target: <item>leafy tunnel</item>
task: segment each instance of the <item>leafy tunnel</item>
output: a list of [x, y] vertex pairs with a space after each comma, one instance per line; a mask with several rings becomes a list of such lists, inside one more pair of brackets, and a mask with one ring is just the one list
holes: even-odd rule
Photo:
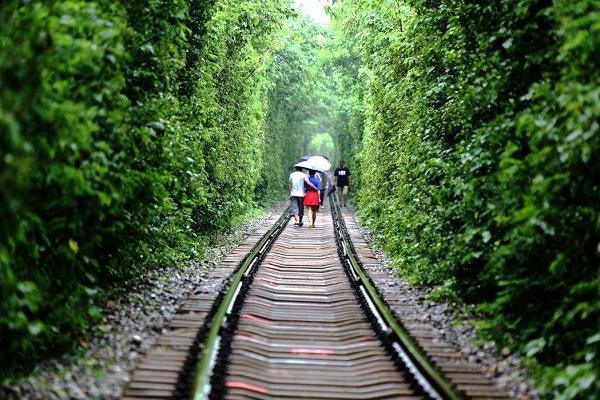
[[7, 0], [0, 5], [0, 377], [6, 380], [28, 371], [35, 362], [62, 351], [99, 320], [98, 301], [129, 278], [160, 266], [170, 266], [202, 255], [211, 235], [239, 223], [250, 210], [283, 200], [290, 167], [303, 154], [320, 154], [348, 162], [354, 177], [350, 195], [359, 214], [402, 275], [415, 284], [433, 287], [432, 298], [479, 305], [481, 334], [522, 352], [531, 362], [541, 393], [557, 400], [600, 396], [600, 302], [600, 213], [598, 2], [593, 0], [499, 0], [487, 2], [436, 0], [341, 0], [329, 2], [320, 22], [302, 13], [302, 3], [288, 0], [147, 0], [130, 2], [72, 0], [30, 1]]

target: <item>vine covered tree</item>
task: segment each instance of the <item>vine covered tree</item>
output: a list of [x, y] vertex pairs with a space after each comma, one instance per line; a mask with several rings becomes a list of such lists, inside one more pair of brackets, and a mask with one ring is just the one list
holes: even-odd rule
[[358, 204], [362, 217], [374, 231], [403, 274], [420, 284], [437, 286], [435, 295], [477, 302], [488, 319], [481, 326], [501, 344], [514, 347], [537, 359], [540, 387], [549, 396], [563, 399], [596, 397], [600, 393], [599, 364], [600, 325], [599, 226], [599, 107], [598, 31], [599, 3], [592, 1], [500, 1], [484, 3], [416, 0], [395, 2], [359, 0], [337, 1], [331, 11], [339, 35], [347, 37], [349, 49], [357, 49], [361, 56], [361, 71], [353, 74], [363, 87], [364, 125], [357, 159], [361, 161], [361, 183]]
[[7, 0], [0, 5], [0, 314], [0, 378], [7, 379], [27, 372], [36, 362], [66, 349], [100, 319], [99, 305], [112, 287], [123, 287], [129, 279], [159, 266], [170, 266], [201, 255], [213, 233], [232, 228], [253, 207], [283, 200], [289, 169], [302, 154], [317, 153], [348, 161], [353, 173], [352, 196], [360, 216], [401, 273], [415, 284], [433, 287], [432, 298], [478, 304], [481, 332], [501, 345], [520, 351], [531, 361], [542, 394], [555, 399], [586, 399], [600, 396], [600, 213], [600, 133], [599, 2], [592, 0], [500, 0], [489, 2], [410, 0], [336, 0], [328, 8], [331, 24], [323, 26], [294, 11], [292, 0], [195, 0], [114, 2], [107, 0]]

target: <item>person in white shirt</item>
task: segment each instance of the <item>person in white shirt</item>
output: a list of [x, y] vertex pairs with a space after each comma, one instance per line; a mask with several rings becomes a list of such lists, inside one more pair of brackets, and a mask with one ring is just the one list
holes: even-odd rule
[[302, 221], [304, 213], [304, 207], [303, 202], [305, 194], [304, 185], [308, 185], [316, 190], [315, 186], [310, 182], [307, 175], [303, 173], [301, 167], [295, 167], [295, 171], [290, 174], [288, 184], [288, 189], [291, 208], [291, 213], [293, 214], [295, 221], [294, 225], [300, 227], [304, 225]]

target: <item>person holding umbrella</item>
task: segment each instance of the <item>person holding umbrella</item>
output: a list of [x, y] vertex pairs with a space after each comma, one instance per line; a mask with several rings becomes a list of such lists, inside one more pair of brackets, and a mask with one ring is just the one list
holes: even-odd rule
[[316, 188], [309, 180], [306, 174], [302, 172], [303, 167], [300, 163], [295, 165], [295, 171], [290, 174], [288, 182], [288, 190], [291, 208], [291, 212], [295, 220], [294, 225], [300, 227], [304, 225], [302, 221], [304, 213], [304, 201], [305, 193], [304, 186], [306, 185], [316, 190]]
[[311, 167], [308, 169], [313, 169], [317, 171], [317, 177], [320, 183], [320, 201], [321, 205], [323, 205], [326, 192], [330, 178], [330, 173], [326, 172], [331, 168], [331, 164], [326, 156], [311, 156], [306, 159], [306, 163]]
[[304, 199], [304, 205], [308, 207], [309, 228], [315, 228], [316, 217], [320, 206], [320, 184], [319, 180], [316, 176], [316, 171], [311, 169], [309, 172], [309, 181], [311, 185], [305, 185], [306, 193]]

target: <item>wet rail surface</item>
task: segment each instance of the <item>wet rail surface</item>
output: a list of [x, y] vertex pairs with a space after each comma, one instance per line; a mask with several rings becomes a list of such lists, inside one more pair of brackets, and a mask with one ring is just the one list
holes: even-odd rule
[[[270, 219], [273, 226], [260, 229], [210, 272], [207, 280], [184, 304], [171, 322], [169, 330], [162, 335], [137, 368], [125, 393], [124, 399], [210, 398], [243, 399], [405, 399], [429, 398], [452, 399], [503, 399], [509, 396], [450, 346], [438, 340], [434, 330], [419, 324], [411, 310], [402, 308], [402, 293], [381, 284], [389, 271], [378, 270], [376, 261], [353, 221], [336, 207], [320, 211], [315, 229], [293, 227], [284, 217]], [[404, 351], [393, 331], [384, 322], [386, 316], [394, 319], [392, 325], [401, 325], [409, 347]], [[385, 303], [389, 309], [378, 311], [377, 306]], [[434, 372], [431, 385], [427, 367]], [[419, 357], [427, 359], [421, 367]], [[437, 390], [447, 384], [448, 390]]]
[[288, 228], [278, 238], [257, 272], [248, 294], [240, 311], [239, 324], [233, 340], [226, 378], [227, 398], [236, 399], [298, 398], [321, 399], [413, 399], [417, 397], [375, 335], [358, 302], [341, 264], [336, 248], [331, 217], [328, 212], [322, 212], [319, 216], [317, 229]]

